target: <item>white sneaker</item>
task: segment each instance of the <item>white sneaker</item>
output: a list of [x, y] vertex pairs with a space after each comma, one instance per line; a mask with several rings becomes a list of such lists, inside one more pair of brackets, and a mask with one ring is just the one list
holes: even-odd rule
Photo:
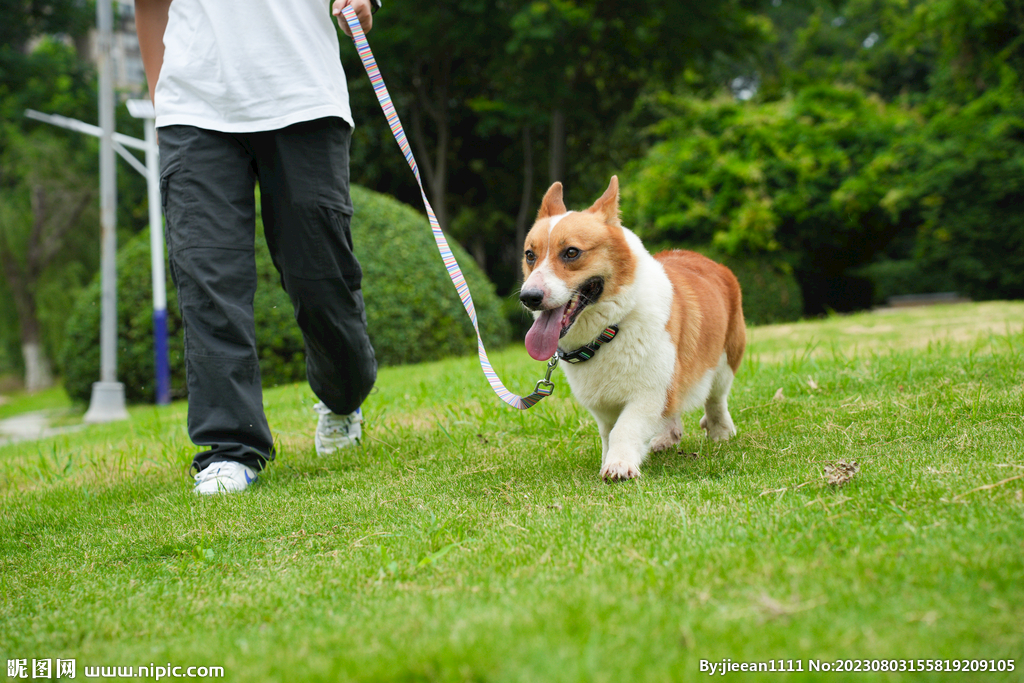
[[319, 415], [315, 436], [316, 452], [322, 456], [332, 454], [341, 448], [358, 445], [361, 435], [361, 429], [362, 417], [361, 408], [348, 415], [341, 415], [333, 412], [321, 402], [314, 405], [314, 409]]
[[213, 463], [203, 470], [195, 475], [194, 493], [201, 495], [208, 495], [222, 493], [236, 493], [246, 489], [257, 480], [257, 473], [251, 468], [235, 461], [224, 461]]

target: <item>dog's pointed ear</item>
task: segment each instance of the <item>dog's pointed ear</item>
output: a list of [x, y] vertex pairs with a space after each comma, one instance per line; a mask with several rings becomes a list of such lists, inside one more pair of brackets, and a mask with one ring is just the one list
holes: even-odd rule
[[619, 186], [617, 176], [612, 176], [608, 188], [604, 193], [594, 204], [588, 211], [596, 214], [603, 219], [606, 224], [621, 227], [619, 207]]
[[563, 201], [563, 190], [561, 182], [554, 182], [546, 193], [542, 201], [540, 209], [537, 216], [538, 220], [542, 218], [564, 214], [567, 210]]

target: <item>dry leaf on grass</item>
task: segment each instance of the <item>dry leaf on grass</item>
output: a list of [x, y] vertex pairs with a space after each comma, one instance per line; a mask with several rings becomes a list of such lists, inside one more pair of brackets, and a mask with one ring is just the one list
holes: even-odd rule
[[824, 473], [828, 484], [836, 487], [840, 487], [848, 483], [859, 470], [859, 466], [856, 461], [845, 461], [841, 460], [834, 463], [827, 464], [824, 469]]
[[783, 388], [779, 387], [775, 393], [772, 399], [774, 401], [781, 401], [785, 399], [783, 392]]
[[812, 391], [816, 391], [819, 387], [813, 377], [808, 376], [807, 383], [809, 387]]

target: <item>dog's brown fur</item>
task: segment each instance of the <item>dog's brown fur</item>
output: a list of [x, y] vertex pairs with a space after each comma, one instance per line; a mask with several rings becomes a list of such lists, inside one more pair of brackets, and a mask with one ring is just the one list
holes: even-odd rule
[[654, 258], [662, 264], [672, 283], [674, 295], [671, 315], [668, 325], [669, 334], [678, 346], [675, 373], [663, 415], [668, 416], [678, 411], [681, 406], [684, 389], [693, 385], [708, 369], [716, 366], [723, 349], [733, 373], [737, 371], [745, 349], [746, 339], [740, 287], [736, 277], [728, 268], [692, 251], [674, 250], [657, 253]]

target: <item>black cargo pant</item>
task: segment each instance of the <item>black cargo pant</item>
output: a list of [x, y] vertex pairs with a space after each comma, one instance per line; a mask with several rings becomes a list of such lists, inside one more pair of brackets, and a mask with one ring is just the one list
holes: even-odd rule
[[264, 411], [254, 323], [254, 298], [257, 282], [254, 254], [255, 224], [255, 183], [259, 181], [265, 237], [304, 338], [308, 380], [314, 393], [334, 412], [347, 415], [359, 407], [374, 385], [377, 366], [367, 332], [359, 263], [355, 257], [349, 226], [352, 209], [349, 194], [349, 125], [339, 118], [326, 118], [265, 132], [229, 134], [187, 126], [160, 127], [161, 185], [170, 268], [183, 321], [188, 405], [188, 432], [194, 444], [206, 448], [196, 456], [192, 467], [201, 470], [215, 461], [234, 460], [259, 470], [275, 455], [273, 440]]

